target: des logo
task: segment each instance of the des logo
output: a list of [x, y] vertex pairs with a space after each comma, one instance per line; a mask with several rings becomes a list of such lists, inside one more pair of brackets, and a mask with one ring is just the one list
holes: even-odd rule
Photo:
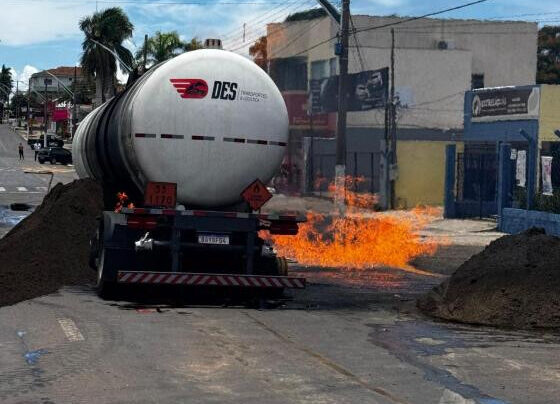
[[208, 93], [208, 85], [205, 80], [199, 79], [170, 79], [170, 81], [177, 90], [181, 97], [185, 99], [200, 99], [205, 97]]
[[234, 82], [222, 81], [215, 81], [214, 84], [212, 94], [212, 99], [232, 100], [236, 99], [237, 92], [237, 88], [238, 84]]

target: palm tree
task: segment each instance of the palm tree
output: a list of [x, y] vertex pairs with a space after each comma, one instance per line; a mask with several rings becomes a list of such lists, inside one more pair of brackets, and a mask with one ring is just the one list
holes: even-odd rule
[[85, 71], [91, 75], [95, 75], [96, 91], [96, 99], [103, 102], [115, 94], [116, 73], [117, 67], [115, 56], [99, 44], [113, 50], [126, 65], [132, 65], [132, 53], [122, 45], [125, 40], [131, 38], [134, 26], [120, 7], [114, 7], [103, 10], [85, 18], [80, 21], [80, 29], [85, 33], [85, 38], [82, 44], [83, 52], [81, 58], [81, 64]]
[[0, 72], [0, 103], [8, 101], [8, 95], [11, 91], [13, 87], [13, 81], [12, 76], [11, 69], [6, 67], [5, 65], [2, 65]]
[[[183, 42], [176, 31], [166, 32], [157, 31], [152, 37], [148, 38], [146, 45], [146, 60], [147, 64], [152, 65], [158, 64], [164, 61], [172, 58], [186, 51], [189, 51], [201, 48], [202, 44], [195, 37], [189, 42]], [[143, 56], [144, 49], [139, 49], [136, 54], [137, 65], [144, 65]]]

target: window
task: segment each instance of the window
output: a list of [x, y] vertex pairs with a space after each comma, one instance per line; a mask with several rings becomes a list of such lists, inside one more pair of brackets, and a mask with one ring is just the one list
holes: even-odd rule
[[471, 79], [471, 89], [475, 89], [484, 88], [484, 74], [472, 74]]
[[278, 87], [281, 91], [294, 90], [307, 90], [307, 67], [306, 58], [287, 58], [285, 59], [280, 59], [272, 60], [271, 63], [270, 74]]

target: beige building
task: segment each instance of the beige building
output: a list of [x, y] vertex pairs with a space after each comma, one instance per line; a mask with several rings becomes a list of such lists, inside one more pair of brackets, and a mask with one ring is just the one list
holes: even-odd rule
[[[443, 199], [443, 151], [446, 143], [462, 139], [465, 91], [475, 88], [535, 84], [536, 73], [538, 24], [529, 22], [440, 19], [424, 19], [398, 24], [403, 18], [354, 15], [352, 19], [357, 34], [350, 39], [349, 60], [349, 73], [385, 68], [391, 66], [391, 27], [395, 33], [395, 90], [399, 100], [397, 137], [402, 146], [398, 151], [398, 160], [403, 162], [398, 173], [397, 191], [411, 188], [401, 186], [414, 178], [415, 189], [414, 195], [401, 192], [400, 205], [407, 206], [423, 203], [440, 204]], [[308, 108], [306, 101], [301, 105], [309, 89], [310, 80], [323, 78], [337, 74], [337, 61], [334, 51], [338, 27], [330, 17], [324, 17], [305, 21], [270, 24], [267, 33], [270, 73], [283, 92], [290, 112], [299, 116], [291, 121], [291, 136], [290, 159], [300, 166], [303, 178], [294, 180], [303, 187], [312, 182], [314, 173], [308, 173], [303, 137], [328, 137], [334, 135], [336, 113], [329, 114], [328, 119], [309, 119], [304, 115]], [[358, 149], [347, 151], [380, 153], [380, 142], [383, 138], [385, 113], [382, 108], [368, 111], [348, 112], [348, 144]], [[378, 186], [377, 164], [365, 163], [373, 158], [354, 159], [361, 168], [350, 170], [370, 179], [369, 189], [375, 191]], [[413, 151], [413, 156], [421, 156], [425, 172], [404, 172], [405, 167], [416, 167], [413, 161], [406, 161], [408, 151]], [[329, 177], [327, 167], [321, 167], [321, 175]], [[425, 154], [434, 154], [433, 165], [428, 164], [432, 159]]]

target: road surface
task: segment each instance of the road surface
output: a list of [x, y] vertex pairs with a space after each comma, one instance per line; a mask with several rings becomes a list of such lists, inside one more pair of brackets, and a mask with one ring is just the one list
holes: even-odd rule
[[[282, 302], [262, 308], [228, 302], [197, 301], [176, 292], [154, 291], [147, 298], [141, 290], [129, 291], [122, 301], [103, 301], [97, 297], [90, 286], [63, 288], [61, 292], [0, 308], [0, 404], [41, 403], [256, 403], [501, 404], [505, 403], [536, 404], [556, 404], [560, 395], [560, 334], [549, 332], [517, 332], [436, 322], [419, 314], [414, 305], [415, 298], [442, 280], [441, 275], [422, 276], [395, 269], [345, 275], [339, 269], [330, 272], [291, 266], [291, 272], [309, 277], [310, 285], [306, 290], [293, 292]], [[491, 231], [492, 223], [468, 221], [438, 221], [425, 231], [444, 236], [451, 242], [436, 258], [418, 260], [419, 267], [447, 274], [467, 256], [500, 235]], [[45, 186], [45, 179], [23, 175], [22, 168], [39, 166], [28, 161], [32, 155], [27, 148], [25, 163], [17, 161], [17, 136], [0, 126], [0, 185], [7, 190], [0, 193], [3, 205], [14, 200], [37, 204], [45, 193], [35, 187]], [[71, 168], [57, 166], [57, 176], [66, 182], [74, 178]]]
[[[23, 137], [15, 132], [7, 125], [0, 125], [0, 236], [4, 235], [13, 222], [25, 214], [20, 212], [14, 213], [9, 210], [9, 205], [13, 203], [27, 203], [34, 206], [39, 205], [47, 192], [50, 179], [50, 175], [27, 173], [25, 172], [48, 171], [53, 172], [52, 186], [59, 182], [65, 183], [70, 182], [77, 177], [72, 166], [65, 166], [58, 164], [53, 166], [49, 163], [41, 164], [34, 161], [34, 153], [29, 147]], [[18, 159], [18, 146], [21, 142], [24, 147], [24, 160]]]

